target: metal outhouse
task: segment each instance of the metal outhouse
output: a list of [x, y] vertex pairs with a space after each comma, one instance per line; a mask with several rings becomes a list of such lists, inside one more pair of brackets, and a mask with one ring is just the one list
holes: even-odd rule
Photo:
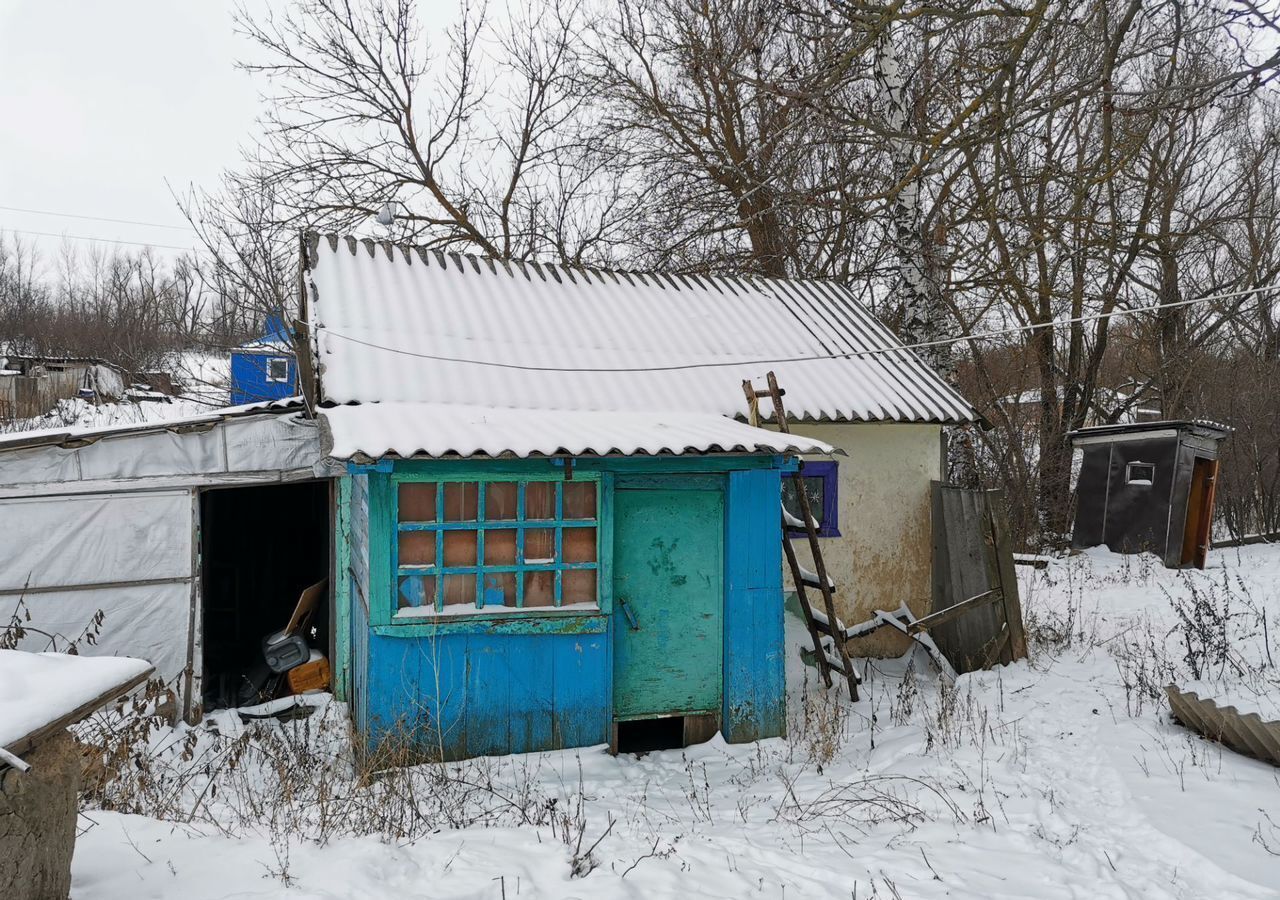
[[1231, 433], [1225, 425], [1202, 421], [1159, 421], [1091, 427], [1072, 432], [1069, 438], [1083, 453], [1077, 488], [1073, 547], [1082, 549], [1102, 545], [1121, 553], [1154, 552], [1170, 567], [1204, 567], [1211, 539], [1219, 444]]

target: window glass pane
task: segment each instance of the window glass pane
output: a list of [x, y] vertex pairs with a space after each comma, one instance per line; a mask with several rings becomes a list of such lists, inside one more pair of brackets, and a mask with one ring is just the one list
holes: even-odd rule
[[564, 482], [563, 489], [563, 515], [565, 519], [594, 519], [596, 515], [596, 486], [594, 482], [582, 481]]
[[445, 606], [468, 605], [474, 607], [476, 600], [476, 576], [472, 574], [465, 575], [444, 575], [443, 588], [444, 597], [443, 601]]
[[554, 572], [525, 572], [524, 577], [524, 596], [523, 603], [524, 607], [546, 607], [554, 605]]
[[433, 483], [406, 483], [400, 485], [398, 493], [399, 522], [432, 522], [436, 520], [436, 497], [437, 485]]
[[432, 531], [415, 531], [411, 532], [400, 532], [399, 541], [398, 564], [402, 566], [425, 566], [434, 565], [436, 557], [436, 533]]
[[562, 553], [564, 562], [573, 563], [596, 562], [596, 527], [587, 528], [564, 528], [562, 536]]
[[554, 529], [525, 529], [524, 534], [524, 563], [529, 564], [543, 564], [555, 562]]
[[483, 593], [482, 602], [485, 607], [498, 606], [514, 607], [516, 603], [516, 573], [487, 573], [483, 575]]
[[596, 570], [582, 570], [578, 571], [565, 571], [562, 576], [562, 604], [596, 602], [596, 590], [597, 574]]
[[444, 521], [449, 522], [476, 521], [478, 512], [478, 484], [474, 482], [451, 482], [445, 484], [445, 502]]
[[[821, 476], [807, 476], [803, 479], [810, 507], [811, 515], [820, 528], [823, 523], [823, 502], [825, 482]], [[799, 503], [796, 496], [794, 480], [789, 477], [783, 479], [782, 488], [782, 500], [784, 508], [797, 519], [804, 520], [800, 514]]]
[[463, 530], [465, 531], [445, 531], [444, 536], [444, 565], [450, 567], [475, 566], [477, 562], [477, 536], [475, 531]]
[[490, 529], [485, 532], [484, 564], [509, 566], [516, 564], [516, 529]]
[[398, 582], [398, 609], [424, 607], [433, 607], [435, 596], [435, 576], [418, 576], [402, 576]]
[[486, 485], [485, 518], [489, 521], [500, 521], [515, 520], [517, 516], [517, 502], [518, 484], [514, 482], [493, 482]]
[[1138, 462], [1130, 462], [1127, 466], [1127, 483], [1136, 483], [1142, 485], [1148, 485], [1152, 484], [1154, 480], [1155, 468], [1154, 464]]
[[555, 482], [528, 482], [526, 488], [525, 515], [527, 519], [536, 520], [549, 520], [555, 518]]

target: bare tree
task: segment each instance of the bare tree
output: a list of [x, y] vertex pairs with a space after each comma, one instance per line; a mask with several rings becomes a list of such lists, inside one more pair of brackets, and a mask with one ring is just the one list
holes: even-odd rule
[[499, 258], [525, 258], [549, 254], [569, 261], [607, 254], [615, 231], [626, 222], [625, 196], [608, 161], [586, 161], [582, 154], [589, 142], [578, 116], [587, 99], [572, 90], [572, 64], [579, 41], [577, 9], [571, 1], [551, 2], [514, 18], [503, 31], [489, 25], [484, 7], [463, 3], [458, 21], [446, 32], [444, 52], [433, 58], [413, 0], [359, 3], [348, 0], [300, 0], [283, 13], [240, 14], [239, 25], [260, 53], [243, 65], [271, 83], [270, 138], [261, 153], [260, 177], [273, 186], [287, 224], [350, 230], [364, 228], [389, 203], [396, 213], [395, 236], [442, 248], [468, 248]]

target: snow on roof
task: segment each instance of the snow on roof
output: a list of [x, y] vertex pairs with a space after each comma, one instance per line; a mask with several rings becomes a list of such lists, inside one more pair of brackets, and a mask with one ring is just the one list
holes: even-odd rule
[[1068, 433], [1067, 438], [1077, 443], [1087, 442], [1135, 440], [1152, 437], [1155, 432], [1187, 432], [1219, 440], [1225, 440], [1234, 430], [1231, 426], [1203, 419], [1194, 420], [1161, 420], [1092, 426], [1075, 430]]
[[832, 282], [618, 273], [547, 265], [495, 262], [489, 259], [311, 235], [308, 240], [305, 311], [318, 370], [319, 398], [323, 403], [420, 402], [508, 408], [606, 411], [655, 409], [738, 417], [747, 411], [741, 383], [775, 370], [794, 419], [819, 421], [958, 422], [976, 420], [978, 413], [858, 303], [850, 290]]
[[342, 406], [320, 410], [332, 445], [329, 455], [344, 460], [360, 454], [373, 458], [390, 455], [403, 457], [601, 455], [673, 454], [717, 452], [832, 453], [834, 448], [822, 441], [753, 427], [716, 414], [682, 412], [525, 410], [441, 404], [421, 404], [393, 402]]
[[19, 754], [30, 749], [22, 744], [26, 739], [51, 727], [62, 727], [93, 711], [82, 707], [106, 702], [114, 692], [126, 690], [144, 679], [152, 670], [151, 664], [143, 660], [124, 657], [91, 657], [58, 653], [33, 653], [17, 650], [0, 650], [0, 747]]
[[201, 414], [109, 425], [95, 425], [23, 430], [0, 433], [0, 451], [34, 446], [53, 445], [94, 440], [115, 435], [179, 429], [220, 422], [225, 419], [257, 413], [297, 410], [302, 409], [302, 398], [295, 397], [211, 410]]
[[294, 351], [292, 345], [288, 341], [265, 338], [259, 338], [242, 344], [232, 352], [245, 353], [264, 353], [269, 354], [292, 355]]

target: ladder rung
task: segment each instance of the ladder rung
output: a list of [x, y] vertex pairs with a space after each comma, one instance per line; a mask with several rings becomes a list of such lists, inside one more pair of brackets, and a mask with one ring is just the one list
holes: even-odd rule
[[850, 674], [843, 664], [838, 658], [833, 658], [824, 648], [823, 653], [826, 660], [828, 667], [832, 670], [847, 678]]
[[[810, 613], [816, 625], [821, 630], [829, 634], [833, 637], [838, 636], [832, 630], [831, 625], [825, 612], [813, 608], [810, 604]], [[846, 632], [844, 623], [837, 618], [836, 623], [836, 629], [842, 637]]]
[[[801, 519], [791, 513], [783, 505], [782, 509], [784, 524], [786, 528], [799, 531], [805, 531], [805, 524]], [[816, 532], [820, 527], [816, 521], [810, 516], [810, 525]]]
[[[823, 589], [818, 574], [798, 565], [801, 581], [807, 587], [811, 587], [819, 590]], [[833, 580], [828, 575], [827, 580], [827, 585], [828, 589], [834, 591], [836, 586]]]

